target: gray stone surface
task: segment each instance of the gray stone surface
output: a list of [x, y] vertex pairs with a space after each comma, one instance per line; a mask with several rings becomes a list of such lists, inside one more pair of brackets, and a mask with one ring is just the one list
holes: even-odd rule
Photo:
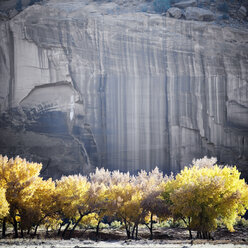
[[197, 6], [197, 1], [195, 0], [189, 0], [185, 1], [180, 1], [176, 3], [173, 5], [174, 7], [183, 8], [192, 7]]
[[13, 9], [9, 11], [9, 15], [8, 15], [10, 19], [17, 15], [18, 13], [19, 12], [15, 9]]
[[209, 10], [196, 7], [187, 7], [185, 11], [185, 18], [188, 20], [205, 21], [213, 21], [215, 18], [215, 16], [213, 12]]
[[243, 6], [241, 6], [238, 11], [238, 16], [242, 19], [244, 19], [247, 15], [247, 9]]
[[58, 178], [63, 174], [78, 173], [87, 173], [97, 166], [134, 172], [142, 168], [148, 170], [156, 166], [165, 171], [178, 171], [192, 161], [193, 157], [217, 156], [220, 162], [232, 164], [236, 163], [242, 172], [248, 174], [248, 102], [247, 98], [248, 86], [248, 31], [219, 26], [205, 22], [186, 21], [163, 17], [155, 14], [139, 13], [117, 13], [116, 7], [113, 11], [107, 3], [61, 0], [54, 0], [42, 5], [34, 5], [26, 9], [9, 21], [0, 23], [0, 153], [12, 156], [19, 155], [44, 163], [43, 175]]
[[182, 15], [182, 10], [178, 8], [174, 7], [168, 9], [166, 15], [168, 12], [168, 16], [171, 17], [178, 19], [180, 19]]

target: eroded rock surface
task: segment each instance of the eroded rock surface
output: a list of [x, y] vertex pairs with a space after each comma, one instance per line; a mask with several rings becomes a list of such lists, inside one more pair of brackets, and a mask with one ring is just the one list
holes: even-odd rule
[[182, 15], [182, 10], [178, 8], [174, 7], [170, 8], [169, 8], [166, 14], [168, 17], [173, 17], [177, 19], [180, 19]]
[[204, 9], [196, 7], [187, 7], [185, 11], [185, 17], [187, 20], [204, 21], [212, 21], [216, 18], [215, 17], [214, 13], [209, 10]]
[[149, 170], [157, 166], [166, 172], [172, 171], [176, 172], [196, 158], [206, 155], [217, 156], [220, 162], [232, 164], [236, 163], [244, 175], [248, 175], [248, 45], [248, 31], [244, 29], [237, 29], [219, 26], [205, 22], [185, 21], [153, 14], [122, 11], [115, 3], [53, 0], [41, 5], [34, 5], [27, 8], [9, 21], [0, 23], [0, 113], [0, 153], [12, 156], [19, 155], [44, 163], [43, 175], [57, 178], [64, 174], [87, 173], [97, 166], [134, 172], [140, 169]]

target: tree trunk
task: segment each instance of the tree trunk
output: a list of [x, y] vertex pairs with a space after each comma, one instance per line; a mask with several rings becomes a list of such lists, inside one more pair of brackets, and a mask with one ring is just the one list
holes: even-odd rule
[[46, 231], [46, 236], [48, 236], [49, 232], [49, 227], [51, 226], [47, 226]]
[[96, 229], [96, 241], [98, 241], [99, 229], [99, 228], [101, 221], [98, 221], [98, 223]]
[[34, 236], [36, 236], [39, 225], [38, 223], [35, 227]]
[[63, 239], [64, 238], [67, 230], [68, 230], [69, 226], [70, 226], [71, 222], [69, 221], [64, 230], [62, 234]]
[[125, 227], [128, 240], [129, 238], [130, 240], [130, 231], [127, 224], [126, 220], [124, 220]]
[[132, 236], [131, 234], [132, 239], [134, 239], [134, 235], [136, 226], [135, 223], [132, 230]]
[[150, 240], [154, 239], [153, 238], [153, 215], [151, 212], [150, 225], [150, 229], [149, 227], [150, 233]]
[[3, 218], [2, 229], [2, 238], [5, 238], [6, 234], [6, 217]]
[[69, 236], [70, 239], [72, 235], [74, 233], [75, 229], [83, 217], [91, 213], [93, 211], [89, 211], [82, 214], [79, 210], [79, 212], [80, 216], [76, 223], [75, 223], [73, 227], [70, 231]]
[[21, 237], [24, 238], [24, 234], [23, 229], [24, 228], [20, 227], [21, 231]]
[[79, 219], [77, 221], [74, 225], [72, 229], [71, 229], [69, 234], [69, 238], [71, 238], [72, 234], [74, 233], [75, 229], [83, 217], [85, 215], [80, 215]]
[[61, 229], [64, 224], [65, 224], [64, 221], [60, 224], [60, 227], [59, 227], [57, 235], [60, 235]]
[[14, 233], [14, 238], [18, 238], [18, 229], [17, 222], [15, 217], [13, 217], [13, 221]]
[[192, 236], [192, 232], [190, 228], [188, 229], [189, 231], [190, 239], [194, 238]]
[[138, 237], [138, 225], [137, 223], [136, 230], [135, 238], [137, 241]]

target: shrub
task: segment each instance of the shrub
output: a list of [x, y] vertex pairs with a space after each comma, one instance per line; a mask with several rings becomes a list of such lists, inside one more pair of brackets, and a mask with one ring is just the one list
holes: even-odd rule
[[111, 222], [111, 223], [110, 227], [114, 229], [120, 228], [122, 225], [120, 221], [115, 221]]
[[102, 223], [102, 221], [99, 226], [100, 229], [108, 229], [109, 227], [110, 226], [106, 223]]
[[159, 228], [168, 227], [166, 228], [171, 227], [170, 224], [171, 224], [169, 219], [168, 221], [164, 221], [158, 222], [154, 224], [154, 228]]

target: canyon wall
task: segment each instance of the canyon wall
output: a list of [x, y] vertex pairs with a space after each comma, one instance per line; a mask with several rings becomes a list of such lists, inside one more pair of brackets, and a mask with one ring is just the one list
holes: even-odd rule
[[46, 177], [52, 176], [58, 178], [64, 174], [80, 173], [86, 174], [98, 167], [135, 172], [141, 169], [150, 170], [156, 166], [165, 172], [177, 172], [195, 158], [206, 156], [217, 156], [220, 163], [237, 164], [244, 177], [248, 175], [248, 30], [219, 26], [214, 23], [180, 20], [159, 15], [139, 12], [120, 12], [116, 3], [108, 3], [54, 0], [42, 5], [31, 5], [9, 21], [1, 21], [0, 29], [0, 153], [12, 156], [20, 155], [34, 161], [43, 161], [42, 174]]

